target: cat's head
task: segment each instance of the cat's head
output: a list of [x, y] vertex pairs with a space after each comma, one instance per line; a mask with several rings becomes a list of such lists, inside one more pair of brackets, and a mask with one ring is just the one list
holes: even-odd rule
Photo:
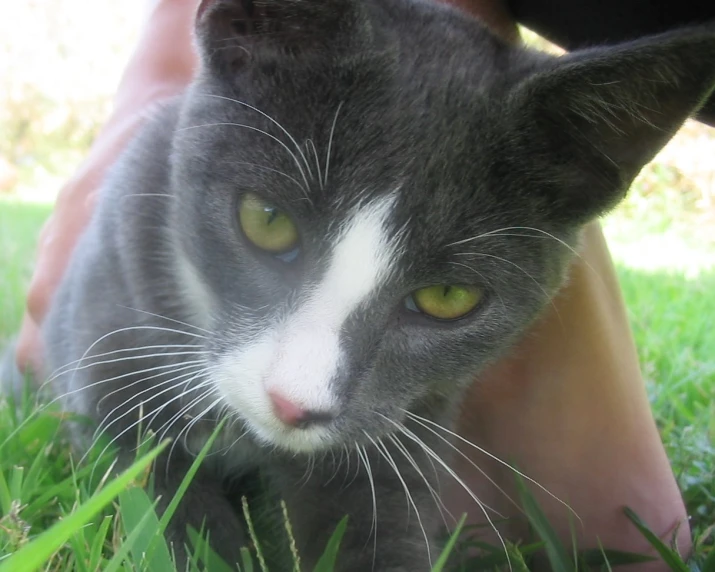
[[393, 431], [407, 410], [422, 410], [448, 403], [525, 330], [559, 287], [583, 224], [612, 207], [625, 193], [633, 178], [698, 106], [715, 82], [715, 33], [702, 29], [554, 58], [506, 45], [469, 17], [435, 2], [412, 0], [204, 0], [196, 17], [201, 69], [185, 101], [173, 151], [173, 184], [179, 196], [173, 218], [182, 284], [197, 321], [210, 332], [212, 383], [258, 439], [296, 452], [338, 446]]

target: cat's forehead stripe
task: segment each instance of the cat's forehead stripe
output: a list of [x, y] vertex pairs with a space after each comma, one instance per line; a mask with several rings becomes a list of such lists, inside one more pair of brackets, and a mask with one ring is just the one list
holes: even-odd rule
[[266, 379], [266, 388], [276, 391], [304, 407], [317, 410], [331, 410], [336, 403], [331, 387], [333, 379], [339, 374], [345, 351], [341, 344], [340, 333], [343, 324], [353, 312], [370, 299], [376, 289], [388, 279], [397, 261], [400, 235], [390, 236], [387, 225], [395, 203], [396, 194], [394, 193], [356, 209], [337, 235], [328, 267], [308, 300], [293, 314], [287, 318], [280, 331], [280, 350]]
[[330, 308], [333, 320], [337, 321], [334, 326], [339, 326], [359, 304], [365, 300], [373, 291], [389, 277], [396, 263], [400, 236], [389, 237], [387, 223], [394, 208], [397, 196], [395, 192], [357, 209], [339, 234], [333, 249], [329, 267], [319, 284], [313, 302], [319, 302], [319, 306], [325, 309]]

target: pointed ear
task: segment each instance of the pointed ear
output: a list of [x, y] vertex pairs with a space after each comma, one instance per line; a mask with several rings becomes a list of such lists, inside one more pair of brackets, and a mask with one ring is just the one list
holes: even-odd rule
[[687, 118], [695, 113], [715, 87], [715, 25], [664, 34], [617, 46], [575, 52], [546, 64], [541, 70], [520, 82], [512, 89], [508, 104], [512, 129], [510, 133], [519, 146], [522, 155], [529, 155], [529, 176], [536, 179], [547, 194], [546, 203], [556, 216], [570, 222], [583, 222], [613, 207], [624, 195], [637, 174], [671, 138]]
[[196, 13], [196, 37], [202, 62], [218, 72], [233, 72], [252, 62], [297, 57], [307, 54], [342, 51], [349, 42], [349, 30], [356, 29], [360, 20], [359, 3], [344, 0], [202, 0]]

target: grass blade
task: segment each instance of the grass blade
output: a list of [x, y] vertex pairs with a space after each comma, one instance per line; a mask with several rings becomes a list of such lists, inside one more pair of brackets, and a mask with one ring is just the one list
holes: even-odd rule
[[[133, 546], [139, 537], [143, 532], [145, 524], [150, 520], [155, 510], [156, 502], [150, 510], [146, 512], [138, 523], [137, 527], [127, 536], [104, 569], [103, 572], [115, 572], [120, 569], [125, 559], [131, 552]], [[142, 562], [137, 562], [134, 567], [130, 565], [130, 569], [135, 570], [144, 570], [145, 568], [138, 565]], [[172, 563], [170, 570], [175, 569]]]
[[167, 570], [171, 570], [174, 566], [170, 553], [163, 535], [159, 530], [159, 519], [156, 514], [155, 505], [144, 490], [138, 487], [133, 487], [119, 494], [119, 508], [125, 532], [128, 533], [137, 529], [141, 530], [131, 548], [132, 556], [135, 562], [142, 562], [142, 570], [161, 572]]
[[339, 551], [340, 544], [347, 528], [348, 516], [346, 515], [338, 524], [327, 544], [325, 551], [314, 568], [314, 572], [333, 572]]
[[224, 418], [216, 427], [192, 463], [177, 489], [177, 491], [162, 516], [159, 522], [159, 530], [162, 535], [165, 531], [182, 498], [189, 486], [204, 459], [210, 450], [224, 425], [226, 420]]
[[135, 479], [146, 470], [167, 445], [165, 442], [137, 461], [120, 475], [108, 483], [104, 488], [93, 495], [89, 500], [78, 507], [76, 511], [57, 523], [16, 552], [10, 557], [0, 564], [0, 572], [14, 572], [20, 570], [27, 572], [32, 572], [40, 567], [78, 530], [95, 516], [115, 498]]
[[106, 516], [101, 523], [95, 536], [90, 550], [89, 561], [89, 567], [93, 570], [99, 570], [102, 559], [102, 550], [107, 539], [108, 532], [113, 520], [113, 516]]
[[523, 479], [518, 474], [516, 478], [518, 492], [522, 507], [531, 525], [536, 532], [539, 538], [544, 541], [546, 553], [553, 572], [575, 572], [575, 566], [565, 549], [563, 544], [554, 530], [551, 526], [535, 498], [528, 489]]
[[202, 532], [198, 532], [191, 526], [187, 527], [188, 538], [191, 545], [194, 558], [198, 561], [202, 561], [204, 565], [204, 570], [209, 570], [212, 572], [235, 572], [236, 568], [230, 566], [210, 547], [210, 535], [207, 535]]
[[450, 536], [446, 544], [432, 570], [432, 572], [442, 572], [461, 534], [466, 520], [467, 515], [465, 512], [460, 519], [455, 529]]
[[625, 515], [628, 517], [648, 541], [657, 551], [665, 563], [669, 565], [672, 570], [676, 572], [689, 572], [689, 568], [678, 553], [667, 545], [654, 533], [650, 529], [632, 509], [626, 507], [624, 510]]

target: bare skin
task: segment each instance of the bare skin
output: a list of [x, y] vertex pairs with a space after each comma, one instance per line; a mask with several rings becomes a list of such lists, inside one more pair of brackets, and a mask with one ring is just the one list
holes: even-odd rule
[[[547, 311], [510, 357], [493, 367], [475, 383], [464, 402], [458, 432], [467, 439], [515, 465], [569, 505], [580, 516], [580, 523], [564, 505], [535, 489], [558, 533], [569, 546], [573, 529], [583, 547], [597, 547], [599, 540], [606, 547], [647, 552], [647, 543], [623, 515], [623, 506], [630, 506], [665, 540], [678, 530], [678, 547], [686, 555], [692, 545], [684, 508], [650, 410], [614, 269], [599, 226], [593, 223], [585, 233], [580, 259], [575, 262], [570, 281]], [[154, 0], [152, 12], [117, 92], [114, 112], [74, 177], [61, 190], [54, 213], [43, 230], [17, 355], [18, 365], [41, 371], [42, 351], [37, 333], [76, 240], [91, 216], [95, 192], [107, 170], [141, 122], [147, 111], [157, 102], [180, 91], [191, 79], [196, 63], [191, 41], [191, 28], [198, 0]], [[504, 531], [512, 538], [523, 537], [526, 532], [516, 507], [468, 462], [457, 459], [456, 468], [480, 498], [506, 516], [517, 517]], [[479, 17], [509, 41], [518, 41], [518, 30], [501, 0], [446, 0]], [[465, 444], [460, 448], [512, 498], [516, 498], [513, 473]], [[444, 499], [455, 515], [474, 505], [461, 488], [446, 489]], [[478, 509], [468, 515], [477, 524], [485, 519]], [[666, 565], [658, 563], [640, 569], [664, 569]]]
[[[581, 522], [565, 506], [542, 491], [532, 487], [552, 523], [568, 547], [574, 531], [581, 547], [598, 547], [598, 541], [609, 548], [652, 554], [649, 544], [624, 515], [623, 506], [634, 509], [662, 539], [670, 541], [677, 529], [677, 544], [682, 554], [690, 552], [691, 538], [684, 506], [652, 417], [615, 272], [600, 226], [592, 223], [586, 230], [580, 258], [574, 264], [569, 283], [510, 358], [491, 368], [472, 388], [464, 403], [458, 433], [495, 455], [512, 463], [571, 507]], [[524, 537], [526, 531], [518, 509], [479, 472], [461, 458], [457, 466], [477, 495], [505, 516], [516, 517], [505, 531], [512, 538]], [[463, 444], [460, 448], [513, 498], [517, 498], [512, 471]], [[446, 501], [456, 515], [470, 502], [463, 490], [450, 488]], [[636, 567], [640, 571], [669, 569], [663, 562]], [[482, 514], [470, 514], [474, 522], [482, 522]]]

